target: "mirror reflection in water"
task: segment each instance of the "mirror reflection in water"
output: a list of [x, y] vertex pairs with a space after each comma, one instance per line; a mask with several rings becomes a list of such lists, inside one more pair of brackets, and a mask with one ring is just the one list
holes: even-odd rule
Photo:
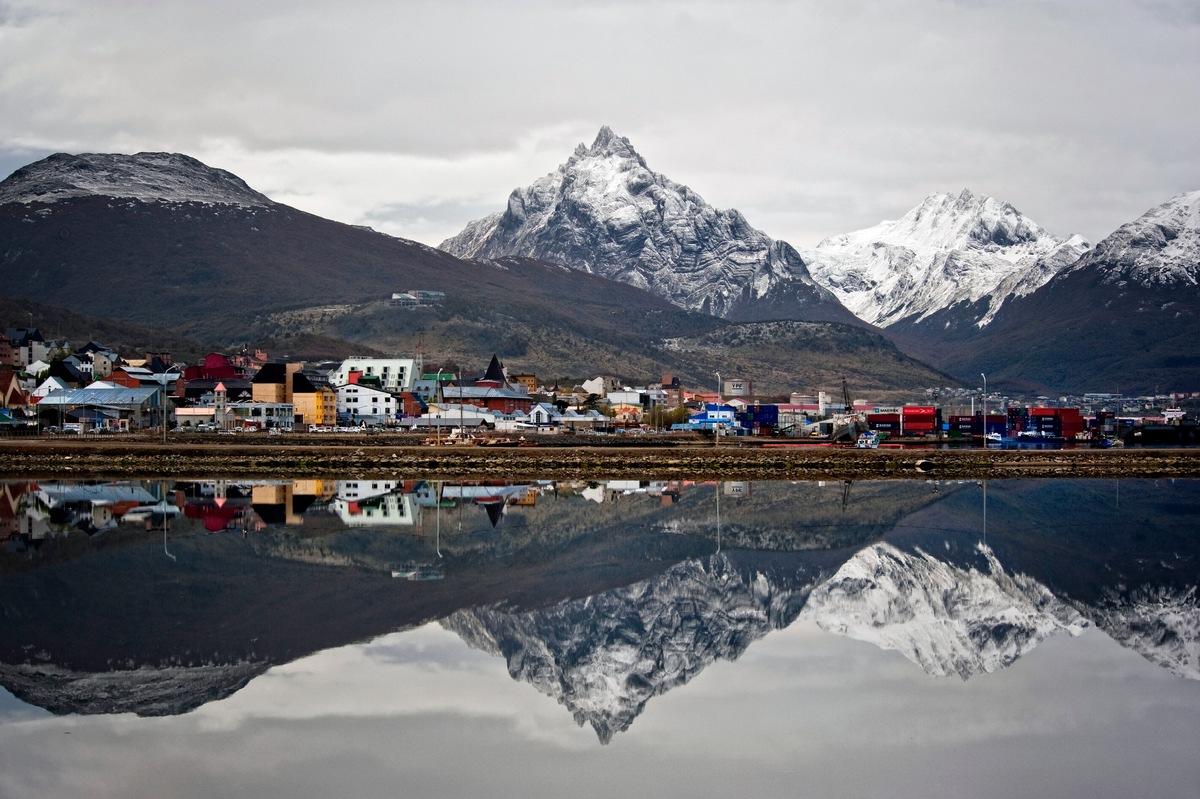
[[[416, 779], [423, 795], [558, 794], [583, 780], [585, 794], [648, 786], [665, 795], [711, 795], [736, 788], [795, 793], [798, 776], [818, 795], [1009, 795], [1017, 793], [1182, 792], [1200, 775], [1186, 744], [1200, 731], [1199, 481], [897, 481], [808, 483], [613, 481], [587, 483], [348, 480], [0, 482], [0, 687], [0, 796], [70, 795], [70, 784], [97, 785], [92, 797], [138, 793], [292, 795], [384, 795], [399, 782]], [[347, 753], [343, 768], [328, 764], [329, 752]]]

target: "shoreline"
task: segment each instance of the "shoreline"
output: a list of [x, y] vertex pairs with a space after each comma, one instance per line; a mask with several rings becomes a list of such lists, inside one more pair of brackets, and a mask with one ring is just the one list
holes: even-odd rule
[[774, 448], [690, 442], [670, 445], [572, 446], [537, 446], [505, 449], [473, 446], [432, 447], [409, 443], [387, 443], [372, 437], [304, 442], [280, 442], [264, 438], [254, 441], [187, 442], [116, 439], [0, 439], [0, 479], [114, 478], [222, 478], [385, 477], [405, 479], [447, 478], [501, 480], [546, 479], [747, 479], [772, 480], [1094, 478], [1200, 478], [1200, 449], [1075, 449], [1053, 450], [912, 449], [867, 450], [823, 447]]

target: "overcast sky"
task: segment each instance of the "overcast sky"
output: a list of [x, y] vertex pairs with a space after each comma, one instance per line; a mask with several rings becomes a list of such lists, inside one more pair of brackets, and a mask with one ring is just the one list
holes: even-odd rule
[[467, 222], [503, 207], [509, 193], [553, 170], [604, 124], [629, 139], [652, 169], [691, 187], [717, 208], [738, 208], [757, 229], [799, 246], [900, 216], [931, 192], [969, 189], [1006, 200], [1056, 234], [1080, 233], [1095, 241], [1169, 197], [1200, 186], [1200, 1], [1164, 0], [1137, 2], [950, 2], [658, 2], [441, 0], [396, 2], [0, 0], [0, 176], [52, 152], [176, 151], [233, 172], [273, 199], [324, 216], [437, 245]]
[[1151, 664], [1093, 628], [1078, 638], [1056, 635], [1007, 668], [970, 679], [934, 679], [894, 652], [887, 652], [798, 623], [752, 643], [738, 660], [713, 662], [685, 685], [650, 699], [631, 726], [603, 747], [592, 729], [576, 726], [569, 709], [508, 674], [504, 659], [469, 649], [453, 634], [432, 626], [318, 653], [272, 669], [236, 693], [181, 716], [71, 715], [56, 717], [0, 699], [0, 791], [8, 799], [56, 797], [309, 797], [614, 797], [803, 796], [842, 797], [1184, 796], [1194, 794], [1198, 686]]

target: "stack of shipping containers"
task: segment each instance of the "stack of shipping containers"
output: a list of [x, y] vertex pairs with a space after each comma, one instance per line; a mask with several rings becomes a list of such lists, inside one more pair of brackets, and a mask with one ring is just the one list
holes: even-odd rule
[[1031, 408], [1010, 408], [1008, 414], [1008, 427], [1013, 434], [1021, 432], [1035, 433], [1048, 438], [1062, 438], [1070, 440], [1085, 429], [1085, 421], [1077, 408], [1056, 408], [1035, 407]]
[[908, 436], [921, 436], [934, 435], [940, 430], [941, 422], [939, 409], [933, 406], [904, 406], [901, 410], [903, 435]]
[[904, 406], [896, 413], [879, 413], [867, 414], [866, 419], [868, 428], [879, 433], [885, 433], [890, 436], [918, 437], [937, 434], [941, 427], [941, 410], [934, 406]]
[[1007, 419], [1003, 414], [993, 413], [988, 413], [986, 417], [979, 415], [957, 415], [949, 417], [948, 428], [952, 437], [982, 437], [985, 427], [987, 433], [998, 433], [1003, 436], [1007, 431]]

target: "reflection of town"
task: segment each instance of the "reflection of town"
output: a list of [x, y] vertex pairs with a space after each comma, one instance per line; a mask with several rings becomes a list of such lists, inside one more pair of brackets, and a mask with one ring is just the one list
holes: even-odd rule
[[[147, 531], [169, 529], [171, 520], [178, 516], [199, 521], [209, 533], [233, 532], [247, 534], [281, 526], [298, 526], [320, 514], [334, 514], [347, 527], [407, 530], [421, 529], [423, 513], [466, 506], [478, 508], [496, 528], [510, 507], [534, 507], [541, 496], [571, 492], [598, 505], [636, 494], [657, 497], [665, 507], [677, 501], [682, 490], [697, 485], [691, 482], [618, 480], [563, 483], [551, 481], [525, 483], [358, 479], [346, 480], [297, 480], [129, 481], [100, 482], [20, 481], [0, 482], [0, 540], [11, 552], [40, 547], [44, 541], [80, 533], [91, 537], [122, 524], [144, 525]], [[722, 482], [720, 491], [731, 497], [750, 493], [748, 482]]]
[[[12, 633], [0, 646], [0, 681], [13, 693], [57, 712], [181, 712], [236, 690], [274, 663], [436, 619], [472, 646], [505, 659], [511, 675], [555, 699], [605, 741], [629, 726], [651, 699], [686, 683], [714, 661], [737, 659], [755, 640], [799, 621], [900, 654], [931, 675], [971, 678], [1006, 668], [1054, 634], [1077, 635], [1092, 626], [1171, 673], [1200, 680], [1200, 545], [1192, 531], [1200, 506], [1200, 482], [1141, 481], [1122, 490], [1118, 481], [943, 482], [784, 483], [401, 481], [351, 479], [332, 481], [0, 482], [0, 534], [9, 573], [0, 575], [0, 605]], [[110, 539], [108, 564], [58, 573], [88, 558], [65, 544]], [[114, 634], [82, 643], [95, 624], [70, 608], [84, 606], [99, 619], [114, 618]], [[161, 619], [155, 593], [180, 586], [187, 574], [170, 615]], [[146, 686], [154, 675], [177, 684], [168, 698]], [[161, 551], [137, 545], [149, 532]], [[53, 667], [45, 670], [30, 658], [36, 651]], [[39, 603], [52, 590], [59, 602]], [[96, 670], [110, 675], [98, 688]]]

